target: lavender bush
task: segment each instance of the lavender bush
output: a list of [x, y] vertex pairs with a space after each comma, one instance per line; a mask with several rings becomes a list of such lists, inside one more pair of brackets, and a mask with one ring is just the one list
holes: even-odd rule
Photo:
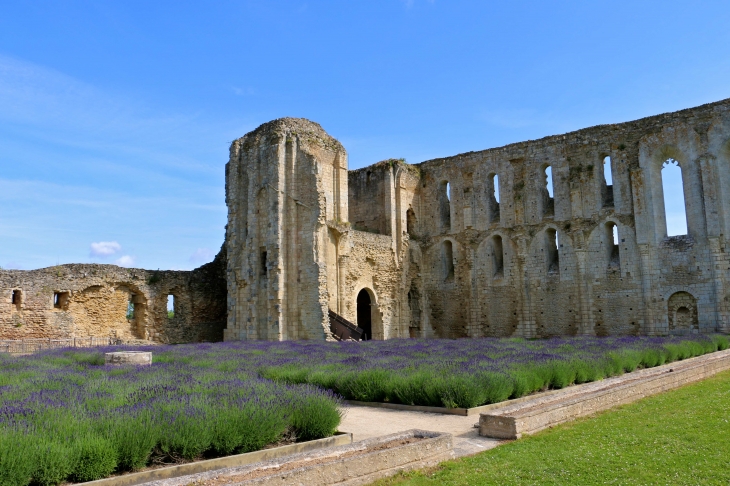
[[333, 435], [340, 421], [339, 400], [333, 393], [307, 384], [291, 385], [260, 378], [252, 365], [229, 359], [218, 361], [216, 346], [191, 346], [152, 347], [154, 353], [162, 353], [161, 359], [149, 367], [112, 367], [103, 365], [103, 349], [90, 351], [58, 350], [27, 357], [0, 356], [0, 485], [55, 485], [65, 481], [87, 481], [106, 477], [115, 472], [134, 471], [150, 464], [167, 463], [259, 450], [286, 437], [308, 440]]

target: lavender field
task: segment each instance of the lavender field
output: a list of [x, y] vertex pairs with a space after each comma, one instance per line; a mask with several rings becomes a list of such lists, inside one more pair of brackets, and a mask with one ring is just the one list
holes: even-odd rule
[[147, 367], [112, 367], [104, 365], [103, 348], [92, 350], [59, 350], [18, 358], [0, 355], [0, 485], [53, 485], [68, 481], [86, 481], [106, 477], [114, 473], [137, 470], [148, 466], [255, 451], [285, 439], [310, 440], [333, 435], [340, 421], [339, 399], [330, 392], [308, 385], [286, 385], [259, 378], [249, 362], [219, 358], [227, 353], [215, 345], [154, 347], [153, 353], [163, 352], [162, 359]]
[[55, 484], [65, 481], [85, 481], [152, 465], [257, 450], [288, 437], [306, 440], [328, 436], [335, 432], [340, 420], [339, 397], [356, 400], [450, 407], [471, 407], [518, 397], [537, 391], [591, 381], [728, 348], [728, 337], [718, 335], [663, 338], [633, 337], [607, 338], [578, 337], [543, 340], [504, 339], [406, 340], [331, 343], [297, 342], [242, 342], [151, 347], [154, 364], [150, 367], [110, 367], [103, 365], [103, 348], [59, 350], [23, 357], [0, 356], [0, 485]]

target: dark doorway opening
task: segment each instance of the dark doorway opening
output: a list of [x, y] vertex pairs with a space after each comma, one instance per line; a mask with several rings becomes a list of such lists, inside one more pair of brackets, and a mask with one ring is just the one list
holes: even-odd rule
[[371, 299], [368, 291], [364, 289], [359, 292], [357, 299], [357, 326], [364, 330], [363, 340], [372, 340], [372, 329], [371, 306]]

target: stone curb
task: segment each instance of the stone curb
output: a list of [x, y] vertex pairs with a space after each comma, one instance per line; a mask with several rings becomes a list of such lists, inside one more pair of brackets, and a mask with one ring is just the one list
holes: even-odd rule
[[[356, 442], [352, 444], [299, 454], [223, 471], [218, 471], [166, 481], [161, 481], [148, 484], [145, 486], [181, 486], [213, 479], [224, 480], [228, 486], [251, 486], [255, 485], [278, 486], [301, 485], [327, 485], [334, 484], [352, 486], [368, 484], [378, 479], [404, 471], [431, 466], [454, 457], [453, 446], [453, 438], [451, 434], [412, 429], [406, 431]], [[377, 450], [379, 445], [393, 441], [417, 437], [424, 439], [413, 443]], [[260, 472], [270, 470], [267, 475], [241, 481], [236, 479], [248, 473]], [[299, 466], [289, 470], [276, 472], [282, 467], [291, 464]], [[354, 452], [358, 454], [342, 458], [340, 457]], [[375, 449], [369, 453], [367, 449]]]
[[481, 436], [503, 439], [517, 439], [526, 434], [532, 434], [555, 425], [636, 401], [640, 399], [702, 380], [720, 372], [730, 369], [730, 349], [705, 355], [652, 368], [610, 379], [607, 383], [596, 382], [563, 389], [563, 394], [557, 394], [552, 397], [534, 397], [532, 401], [521, 404], [506, 406], [490, 414], [484, 413], [480, 415], [479, 432]]
[[334, 436], [322, 439], [299, 443], [253, 452], [178, 465], [147, 471], [122, 475], [84, 483], [76, 484], [87, 486], [133, 486], [159, 480], [177, 478], [183, 476], [250, 464], [274, 459], [293, 454], [309, 452], [321, 449], [351, 444], [353, 440], [352, 433], [339, 433]]

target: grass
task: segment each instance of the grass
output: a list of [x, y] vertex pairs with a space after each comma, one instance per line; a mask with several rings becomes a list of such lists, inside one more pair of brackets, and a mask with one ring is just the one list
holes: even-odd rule
[[707, 380], [637, 402], [596, 416], [556, 427], [471, 457], [446, 462], [431, 470], [408, 473], [374, 483], [378, 486], [473, 485], [595, 485], [602, 484], [660, 485], [726, 485], [730, 483], [730, 372], [725, 372]]

